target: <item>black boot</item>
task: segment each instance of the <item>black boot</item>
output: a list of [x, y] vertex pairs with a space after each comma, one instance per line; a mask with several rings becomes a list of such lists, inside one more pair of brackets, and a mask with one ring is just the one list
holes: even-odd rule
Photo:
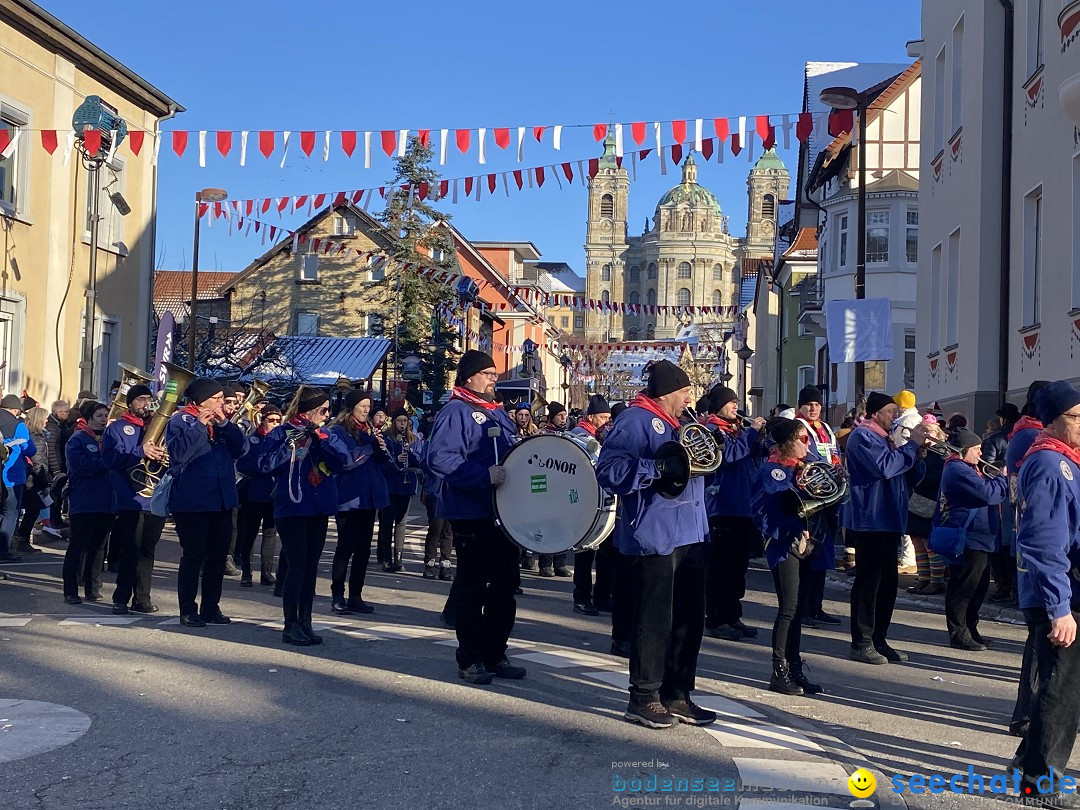
[[771, 691], [777, 692], [781, 694], [797, 696], [803, 695], [804, 691], [803, 687], [794, 681], [787, 661], [783, 659], [773, 659], [773, 672], [769, 687]]
[[310, 646], [312, 642], [311, 638], [300, 628], [297, 611], [286, 609], [285, 614], [284, 629], [282, 637], [283, 643], [292, 644], [299, 646]]
[[312, 645], [317, 645], [323, 643], [323, 637], [314, 632], [312, 626], [312, 607], [310, 603], [299, 607], [298, 614], [298, 620], [299, 626], [303, 633], [307, 635]]
[[260, 583], [262, 585], [275, 585], [277, 582], [272, 570], [272, 566], [266, 564], [262, 565]]
[[333, 594], [332, 596], [331, 609], [334, 614], [343, 615], [347, 615], [352, 612], [346, 604], [343, 594]]
[[805, 673], [805, 665], [801, 658], [790, 662], [789, 668], [792, 681], [803, 689], [804, 694], [812, 695], [824, 693], [824, 687], [809, 681]]

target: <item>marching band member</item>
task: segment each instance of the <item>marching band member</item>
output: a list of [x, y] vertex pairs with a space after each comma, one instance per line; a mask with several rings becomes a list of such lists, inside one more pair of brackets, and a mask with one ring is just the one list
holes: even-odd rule
[[1006, 499], [1007, 483], [1005, 476], [984, 477], [978, 465], [982, 452], [982, 439], [968, 429], [959, 429], [950, 436], [950, 443], [961, 455], [949, 458], [945, 463], [941, 478], [938, 510], [933, 525], [966, 529], [962, 565], [952, 565], [945, 600], [945, 616], [951, 647], [972, 651], [984, 651], [990, 646], [978, 631], [979, 612], [989, 585], [989, 556], [1000, 547], [1000, 519], [998, 506]]
[[924, 469], [918, 453], [925, 440], [925, 427], [917, 424], [908, 434], [909, 441], [899, 448], [894, 448], [889, 437], [898, 408], [891, 398], [879, 392], [871, 392], [866, 399], [866, 419], [849, 434], [846, 444], [846, 459], [851, 497], [841, 508], [841, 523], [847, 530], [847, 540], [853, 543], [858, 563], [851, 593], [851, 660], [870, 664], [901, 663], [908, 657], [889, 646], [886, 639], [894, 608], [898, 585], [897, 554], [901, 537], [905, 530], [910, 489], [909, 476], [917, 482]]
[[[566, 565], [567, 557], [566, 553], [551, 555], [539, 555], [539, 575], [543, 577], [569, 577], [573, 574]], [[565, 406], [557, 402], [550, 402], [547, 407], [547, 420], [542, 432], [558, 435], [567, 432], [568, 414]]]
[[112, 527], [110, 557], [118, 559], [118, 570], [113, 598], [113, 613], [124, 615], [131, 610], [142, 613], [154, 613], [159, 610], [150, 599], [156, 550], [166, 519], [152, 514], [150, 510], [150, 498], [137, 492], [130, 473], [146, 459], [159, 463], [167, 458], [164, 446], [143, 442], [147, 424], [152, 415], [153, 395], [147, 385], [132, 385], [126, 393], [127, 410], [105, 428], [102, 440], [102, 456], [109, 471], [116, 517]]
[[97, 554], [108, 536], [115, 518], [114, 497], [109, 470], [102, 457], [101, 434], [105, 427], [110, 406], [94, 401], [87, 401], [80, 406], [75, 431], [65, 445], [69, 493], [70, 542], [64, 556], [63, 571], [64, 596], [66, 604], [80, 604], [79, 589], [82, 584], [88, 599], [92, 594], [92, 570], [97, 562]]
[[[517, 428], [516, 435], [519, 441], [530, 436], [539, 434], [540, 430], [534, 422], [531, 409], [528, 400], [522, 400], [515, 405], [508, 406], [507, 410], [511, 415]], [[522, 570], [535, 572], [539, 571], [538, 557], [530, 551], [523, 548], [520, 551], [520, 566]]]
[[403, 570], [402, 558], [408, 510], [417, 489], [418, 480], [415, 470], [419, 468], [421, 444], [412, 428], [412, 423], [408, 413], [403, 407], [393, 413], [382, 434], [386, 449], [388, 461], [381, 466], [388, 491], [389, 504], [379, 511], [379, 546], [392, 556], [391, 571], [398, 572]]
[[[1064, 380], [1048, 384], [1035, 395], [1035, 412], [1045, 427], [1026, 453], [1019, 475], [1020, 518], [1017, 540], [1019, 603], [1024, 612], [1034, 653], [1037, 682], [1031, 701], [1030, 724], [1015, 755], [1023, 773], [1019, 795], [1043, 806], [1058, 808], [1080, 808], [1080, 797], [1071, 791], [1063, 794], [1053, 775], [1064, 776], [1080, 723], [1080, 645], [1076, 644], [1077, 611], [1080, 607], [1080, 583], [1074, 574], [1080, 554], [1080, 393]], [[1038, 795], [1050, 779], [1054, 793]]]
[[[773, 669], [769, 690], [788, 695], [818, 694], [824, 691], [822, 687], [806, 679], [801, 655], [801, 616], [808, 602], [813, 569], [810, 561], [817, 543], [832, 541], [829, 537], [812, 537], [806, 520], [797, 516], [794, 508], [800, 500], [796, 476], [814, 440], [804, 421], [776, 417], [769, 425], [769, 433], [775, 445], [756, 477], [751, 500], [755, 524], [765, 537], [765, 555], [772, 574], [779, 607], [772, 629], [772, 649]], [[814, 520], [815, 528], [824, 521]]]
[[[584, 615], [597, 616], [601, 611], [612, 612], [612, 580], [614, 576], [614, 541], [610, 535], [596, 549], [578, 552], [574, 554], [574, 574], [573, 611]], [[593, 439], [601, 443], [603, 432], [611, 418], [611, 409], [604, 397], [596, 395], [590, 397], [585, 414], [569, 434], [586, 440]], [[592, 568], [595, 560], [596, 566], [596, 584], [594, 589], [592, 578]]]
[[452, 397], [438, 415], [428, 444], [427, 467], [441, 478], [437, 515], [451, 521], [459, 565], [452, 589], [454, 601], [453, 621], [459, 645], [456, 654], [460, 677], [471, 684], [490, 684], [494, 676], [513, 679], [525, 678], [525, 668], [512, 665], [506, 656], [507, 642], [514, 625], [516, 610], [515, 591], [520, 583], [517, 548], [495, 523], [492, 489], [505, 481], [505, 470], [499, 463], [510, 448], [516, 426], [494, 400], [497, 372], [491, 355], [470, 349], [459, 360]]
[[[909, 593], [924, 595], [937, 595], [946, 593], [945, 579], [947, 567], [943, 557], [930, 549], [928, 543], [939, 498], [941, 479], [944, 469], [944, 458], [936, 453], [928, 453], [924, 461], [924, 473], [919, 482], [913, 487], [908, 507], [907, 530], [916, 551], [917, 583], [907, 589]], [[927, 413], [923, 418], [927, 436], [941, 442], [947, 442], [947, 437], [933, 414]]]
[[673, 441], [682, 415], [690, 401], [690, 381], [685, 371], [667, 360], [652, 364], [646, 389], [638, 394], [614, 424], [603, 445], [596, 468], [598, 484], [623, 499], [614, 532], [616, 548], [627, 557], [633, 606], [633, 626], [630, 655], [630, 700], [623, 717], [651, 728], [666, 728], [681, 722], [703, 726], [716, 721], [715, 713], [698, 707], [691, 698], [704, 624], [706, 565], [705, 543], [709, 532], [702, 478], [692, 478], [678, 491], [688, 473], [685, 453], [658, 454], [664, 444]]
[[[809, 559], [806, 573], [807, 587], [807, 598], [802, 617], [803, 623], [813, 627], [819, 624], [840, 625], [840, 619], [825, 612], [823, 607], [824, 591], [827, 572], [836, 566], [835, 541], [838, 529], [839, 506], [827, 507], [817, 522], [824, 536], [816, 537], [814, 552]], [[826, 462], [837, 466], [841, 464], [839, 449], [831, 427], [821, 419], [822, 405], [822, 394], [816, 386], [808, 385], [799, 392], [796, 420], [805, 426], [810, 440], [806, 456], [809, 462]]]
[[750, 501], [751, 485], [766, 453], [763, 443], [765, 419], [756, 417], [747, 430], [742, 428], [737, 414], [738, 396], [734, 390], [721, 385], [714, 388], [710, 395], [708, 427], [718, 431], [723, 441], [723, 458], [720, 468], [709, 478], [705, 498], [712, 543], [709, 554], [706, 600], [706, 628], [710, 636], [733, 641], [757, 637], [758, 630], [743, 623], [741, 601], [746, 591], [746, 576], [753, 547], [757, 545], [760, 535], [751, 515]]
[[[428, 521], [425, 540], [424, 563], [424, 578], [446, 580], [453, 580], [450, 558], [453, 550], [453, 537], [450, 522], [437, 515], [438, 496], [441, 479], [426, 467], [421, 495], [421, 501], [425, 507]], [[431, 433], [430, 428], [427, 440], [423, 443], [425, 459]]]
[[[232, 621], [222, 613], [219, 606], [226, 559], [233, 528], [232, 512], [238, 504], [234, 462], [244, 453], [245, 443], [241, 431], [224, 417], [222, 384], [210, 378], [196, 377], [188, 384], [185, 395], [189, 403], [172, 415], [165, 430], [172, 484], [169, 495], [169, 505], [182, 551], [178, 572], [178, 598], [182, 624], [191, 627], [204, 627], [208, 624], [227, 624]], [[201, 611], [197, 601], [201, 580]]]
[[[386, 445], [382, 435], [367, 419], [373, 402], [366, 391], [353, 389], [345, 396], [342, 410], [330, 432], [334, 434], [348, 451], [349, 460], [337, 477], [338, 508], [336, 513], [337, 543], [333, 560], [331, 581], [332, 611], [337, 614], [374, 613], [374, 607], [362, 599], [362, 592], [370, 558], [376, 514], [389, 504], [389, 494], [380, 467], [387, 459]], [[349, 599], [345, 601], [345, 585], [348, 573]], [[385, 557], [384, 570], [391, 570], [388, 565], [393, 558]]]
[[[995, 592], [986, 600], [992, 603], [1009, 603], [1015, 601], [1016, 587], [1016, 579], [1014, 545], [1015, 530], [1014, 509], [1007, 503], [1001, 507], [1001, 549], [990, 556], [990, 566], [992, 578], [995, 585]], [[983, 444], [982, 460], [986, 463], [1007, 471], [1007, 455], [1008, 438], [1020, 416], [1019, 410], [1015, 404], [1007, 402], [995, 412], [1001, 421], [1001, 427], [985, 438]]]
[[248, 587], [252, 585], [251, 557], [255, 540], [262, 528], [262, 541], [260, 551], [261, 574], [260, 585], [275, 585], [276, 581], [273, 572], [277, 543], [277, 536], [274, 519], [274, 500], [273, 493], [275, 482], [273, 476], [259, 471], [257, 462], [261, 446], [270, 432], [282, 423], [282, 413], [278, 407], [268, 404], [262, 412], [262, 420], [252, 434], [247, 437], [245, 454], [237, 461], [237, 469], [243, 476], [238, 483], [239, 506], [237, 523], [238, 535], [238, 547], [242, 573], [241, 586]]
[[329, 516], [337, 512], [339, 497], [334, 475], [354, 460], [340, 435], [322, 428], [330, 413], [328, 394], [322, 389], [302, 384], [293, 395], [284, 415], [284, 423], [271, 431], [262, 443], [255, 463], [259, 471], [274, 476], [274, 517], [281, 543], [282, 564], [279, 577], [283, 598], [284, 627], [282, 637], [283, 643], [304, 646], [321, 643], [323, 638], [313, 631], [311, 618], [320, 558], [324, 547]]
[[560, 434], [566, 432], [568, 419], [567, 409], [561, 403], [555, 402], [550, 402], [547, 407], [547, 421], [544, 427], [544, 432]]

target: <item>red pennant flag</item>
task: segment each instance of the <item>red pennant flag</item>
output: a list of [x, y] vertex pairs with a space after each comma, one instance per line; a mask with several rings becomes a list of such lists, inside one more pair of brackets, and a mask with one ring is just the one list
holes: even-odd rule
[[364, 190], [358, 190], [353, 193], [351, 200], [355, 204], [359, 204], [363, 198]]
[[[86, 128], [83, 132], [83, 144], [86, 151], [91, 157], [96, 156], [100, 150], [101, 142], [101, 131], [93, 128]], [[0, 151], [6, 148], [9, 137], [8, 130], [0, 130], [0, 136], [3, 140], [0, 143]]]
[[733, 133], [731, 136], [731, 150], [733, 155], [738, 156], [742, 149], [739, 133]]
[[298, 210], [304, 205], [306, 204], [308, 197], [307, 195], [299, 195], [295, 198], [294, 209]]
[[300, 136], [300, 140], [301, 148], [305, 155], [309, 157], [315, 145], [315, 131], [301, 131]]
[[521, 170], [514, 170], [513, 173], [516, 184], [518, 189], [521, 190], [523, 186], [523, 175]]
[[382, 147], [384, 151], [388, 156], [392, 156], [396, 145], [396, 139], [397, 133], [392, 130], [381, 131], [381, 137]]
[[57, 147], [57, 134], [56, 130], [41, 130], [41, 140], [42, 146], [51, 156]]
[[439, 188], [439, 197], [444, 198], [448, 196], [449, 192], [450, 184], [449, 180], [441, 180]]
[[670, 151], [670, 155], [673, 163], [677, 165], [682, 162], [683, 150], [682, 143], [672, 144]]
[[766, 150], [772, 149], [775, 145], [776, 141], [775, 132], [775, 127], [771, 126], [768, 129], [767, 135], [762, 139], [763, 143], [763, 148]]
[[323, 208], [327, 194], [319, 194], [314, 197], [313, 205], [316, 210]]
[[467, 129], [459, 129], [455, 131], [456, 143], [460, 152], [464, 154], [468, 151], [470, 142], [471, 131]]
[[279, 212], [283, 212], [288, 205], [290, 201], [291, 197], [281, 197], [278, 201], [277, 207]]
[[496, 186], [497, 176], [493, 173], [487, 175], [488, 184], [489, 192], [494, 193]]
[[221, 218], [224, 214], [223, 207], [221, 202], [214, 202], [214, 218]]
[[711, 160], [714, 149], [714, 143], [713, 139], [704, 139], [702, 142], [702, 148], [701, 152], [704, 159], [707, 161]]
[[533, 126], [533, 133], [534, 137], [537, 142], [541, 142], [546, 127], [540, 126]]
[[571, 165], [569, 162], [566, 162], [561, 165], [566, 178], [569, 182], [573, 182], [573, 173]]
[[418, 140], [424, 147], [428, 147], [430, 143], [430, 137], [431, 131], [426, 129], [418, 131]]
[[267, 213], [272, 205], [272, 198], [266, 198], [262, 200], [261, 209], [261, 213]]
[[310, 242], [310, 247], [313, 252], [317, 252], [322, 244], [322, 240], [317, 238], [313, 238]]
[[622, 166], [624, 158], [622, 157], [616, 157], [616, 164], [618, 168], [622, 168]]
[[545, 170], [543, 166], [535, 168], [535, 175], [538, 187], [542, 187], [545, 179]]
[[588, 161], [588, 174], [590, 178], [595, 177], [598, 172], [598, 158], [593, 158]]
[[232, 137], [233, 133], [230, 131], [218, 131], [216, 135], [217, 148], [222, 157], [226, 157], [231, 149], [232, 143]]
[[420, 182], [417, 187], [417, 194], [418, 198], [422, 201], [426, 199], [428, 195], [429, 191], [429, 182]]
[[799, 114], [796, 129], [796, 136], [799, 141], [803, 142], [807, 140], [813, 130], [813, 115], [809, 112], [803, 112]]
[[466, 177], [464, 181], [465, 195], [467, 196], [471, 195], [473, 187], [474, 177]]
[[600, 142], [606, 137], [607, 131], [607, 124], [594, 124], [593, 133], [595, 141]]
[[259, 149], [265, 158], [269, 158], [275, 148], [275, 131], [259, 131]]
[[828, 125], [828, 133], [834, 137], [838, 136], [844, 132], [852, 133], [854, 125], [854, 110], [834, 110], [829, 114]]
[[188, 131], [174, 131], [172, 134], [172, 148], [178, 157], [182, 157], [188, 142]]
[[207, 213], [209, 209], [209, 203], [199, 203], [198, 208], [198, 217], [200, 218], [204, 217]]
[[771, 128], [768, 115], [757, 115], [755, 122], [756, 131], [760, 139], [764, 142], [769, 135], [769, 131]]
[[644, 149], [639, 152], [639, 159], [643, 161], [652, 153], [652, 149]]
[[497, 146], [502, 149], [506, 149], [510, 143], [510, 132], [509, 128], [494, 128], [494, 140]]
[[632, 137], [635, 142], [639, 146], [643, 144], [646, 134], [646, 123], [642, 121], [643, 122], [635, 122], [631, 124], [631, 131]]
[[721, 143], [717, 145], [722, 148], [722, 144], [729, 136], [729, 121], [725, 118], [714, 119], [714, 128], [716, 137]]
[[132, 152], [135, 156], [139, 155], [144, 142], [145, 132], [143, 131], [131, 131], [129, 134], [129, 146]]
[[675, 144], [683, 144], [686, 140], [686, 120], [677, 120], [671, 122], [671, 128]]
[[346, 204], [347, 200], [347, 194], [343, 191], [336, 194], [333, 201], [333, 205], [335, 208], [340, 206]]
[[340, 133], [341, 145], [343, 150], [348, 157], [351, 157], [355, 149], [357, 141], [357, 135], [356, 131], [343, 131]]

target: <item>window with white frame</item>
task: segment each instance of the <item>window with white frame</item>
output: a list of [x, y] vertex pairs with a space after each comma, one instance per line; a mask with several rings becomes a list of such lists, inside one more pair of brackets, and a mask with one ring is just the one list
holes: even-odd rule
[[952, 33], [951, 99], [951, 130], [953, 134], [961, 128], [963, 121], [963, 106], [962, 99], [963, 79], [964, 17], [961, 16]]
[[1036, 325], [1040, 322], [1040, 293], [1042, 250], [1041, 240], [1042, 234], [1042, 187], [1025, 196], [1024, 205], [1022, 312], [1021, 322], [1024, 327]]
[[910, 390], [915, 388], [915, 376], [916, 358], [915, 353], [916, 341], [916, 337], [913, 330], [906, 330], [904, 336], [904, 374], [903, 387]]
[[946, 51], [944, 45], [935, 60], [934, 84], [933, 149], [933, 155], [936, 155], [944, 149], [945, 129], [945, 113], [946, 107], [945, 103], [946, 83]]
[[1028, 0], [1027, 7], [1027, 69], [1026, 76], [1030, 78], [1044, 63], [1044, 39], [1043, 35], [1044, 17], [1044, 0]]
[[334, 236], [352, 236], [355, 232], [355, 228], [356, 224], [354, 215], [349, 214], [344, 214], [334, 216]]
[[866, 263], [886, 263], [889, 259], [889, 210], [879, 210], [867, 212], [866, 249]]
[[684, 307], [689, 307], [691, 304], [691, 293], [689, 289], [685, 288], [680, 288], [677, 293], [677, 306]]
[[839, 267], [842, 268], [848, 265], [847, 257], [848, 251], [848, 229], [849, 217], [846, 215], [840, 215], [839, 220]]
[[[123, 218], [118, 207], [126, 185], [126, 176], [124, 170], [124, 160], [115, 156], [112, 161], [102, 164], [99, 170], [100, 178], [100, 193], [98, 203], [98, 214], [99, 218], [98, 241], [100, 247], [112, 250], [127, 251], [124, 242]], [[94, 173], [87, 171], [86, 200], [84, 227], [84, 237], [89, 239], [91, 228], [91, 204], [95, 180]]]
[[917, 263], [918, 259], [918, 233], [919, 215], [917, 211], [908, 210], [906, 213], [906, 259], [908, 263], [913, 264]]
[[569, 328], [570, 324], [570, 316], [560, 316], [560, 326], [563, 330]]
[[961, 230], [957, 229], [950, 234], [948, 240], [947, 266], [946, 327], [946, 333], [945, 338], [947, 346], [955, 346], [958, 342], [960, 274]]
[[802, 365], [798, 367], [797, 374], [798, 386], [799, 390], [815, 384], [816, 380], [816, 375], [814, 366], [806, 365]]
[[297, 312], [297, 326], [296, 335], [301, 336], [314, 337], [318, 336], [318, 328], [319, 318], [318, 314], [309, 312]]
[[931, 252], [931, 284], [929, 298], [930, 303], [929, 346], [931, 352], [936, 352], [941, 348], [940, 337], [941, 307], [942, 291], [942, 259], [943, 245], [937, 244]]
[[25, 209], [28, 203], [24, 196], [24, 187], [27, 181], [27, 126], [29, 122], [29, 114], [7, 103], [0, 102], [0, 130], [6, 131], [8, 138], [8, 157], [0, 157], [0, 214], [12, 215]]
[[692, 269], [690, 263], [685, 261], [679, 263], [677, 270], [677, 278], [682, 279], [689, 279], [692, 275]]
[[369, 313], [367, 316], [366, 330], [369, 337], [382, 337], [385, 331], [384, 319], [382, 315], [378, 313]]
[[300, 277], [298, 278], [302, 281], [311, 282], [318, 280], [318, 255], [312, 251], [301, 254]]

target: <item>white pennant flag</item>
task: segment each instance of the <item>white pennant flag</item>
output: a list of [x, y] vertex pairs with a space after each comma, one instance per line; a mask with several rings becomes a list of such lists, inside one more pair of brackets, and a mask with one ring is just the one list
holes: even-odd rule
[[524, 158], [523, 146], [526, 132], [526, 128], [522, 126], [518, 126], [517, 162], [522, 162]]
[[481, 198], [481, 186], [483, 181], [487, 181], [485, 176], [477, 176], [475, 180], [475, 190], [474, 197], [478, 202]]
[[371, 131], [364, 131], [364, 168], [367, 169], [371, 167]]
[[[21, 137], [23, 130], [21, 127], [15, 127], [10, 141], [2, 152], [0, 152], [0, 158], [7, 159], [12, 155]], [[113, 141], [115, 142], [116, 136], [115, 131], [113, 131]]]
[[851, 146], [856, 148], [859, 144], [859, 140], [861, 136], [861, 121], [859, 116], [854, 116], [851, 137]]
[[695, 120], [694, 150], [700, 153], [702, 149], [703, 133], [703, 119], [699, 118]]
[[241, 134], [240, 166], [245, 166], [246, 162], [247, 143], [249, 131], [242, 129]]
[[533, 177], [533, 169], [529, 167], [526, 171], [528, 181], [528, 185], [530, 189], [534, 188]]
[[578, 175], [583, 185], [587, 185], [587, 181], [586, 176], [587, 173], [583, 167], [583, 161], [577, 161]]
[[153, 166], [157, 166], [159, 157], [159, 153], [162, 139], [160, 132], [155, 135], [153, 152], [151, 164]]
[[555, 125], [553, 128], [553, 148], [557, 151], [561, 151], [561, 143], [562, 125]]
[[504, 188], [505, 196], [509, 197], [509, 188], [507, 180], [507, 175], [505, 171], [501, 175], [503, 187]]
[[554, 166], [555, 165], [548, 167], [555, 178], [557, 182], [559, 189], [561, 190], [563, 189], [562, 180], [560, 175], [561, 171], [560, 167]]
[[756, 134], [754, 130], [752, 130], [747, 133], [747, 162], [753, 162], [754, 158], [756, 139]]
[[478, 128], [478, 155], [480, 164], [486, 164], [486, 147], [485, 140], [486, 128]]
[[106, 157], [106, 163], [111, 164], [113, 160], [118, 143], [118, 134], [117, 130], [111, 130], [110, 147]]
[[633, 181], [637, 181], [637, 152], [631, 152], [631, 165], [632, 167], [631, 172]]
[[[456, 178], [452, 180], [452, 191], [451, 200], [454, 205], [458, 202], [458, 181]], [[447, 130], [443, 130], [444, 132]]]
[[661, 126], [660, 122], [654, 122], [653, 127], [654, 131], [655, 147], [659, 154], [662, 150], [662, 139]]
[[73, 130], [69, 130], [64, 137], [64, 145], [63, 162], [65, 166], [69, 165], [71, 154], [74, 147], [75, 139], [75, 133]]
[[440, 129], [440, 140], [439, 163], [441, 165], [445, 165], [447, 148], [448, 129]]
[[398, 158], [405, 156], [409, 130], [399, 130], [397, 154]]
[[206, 163], [205, 161], [206, 157], [206, 137], [207, 131], [201, 129], [198, 133], [198, 140], [199, 156], [198, 165], [201, 167], [205, 167]]
[[746, 122], [747, 120], [745, 116], [740, 116], [738, 119], [738, 131], [740, 143], [743, 147], [747, 147], [746, 128]]
[[623, 139], [622, 124], [614, 124], [615, 134], [615, 153], [616, 157], [623, 157]]
[[323, 152], [323, 160], [328, 162], [329, 158], [331, 139], [331, 131], [327, 130], [325, 134]]
[[280, 168], [284, 168], [286, 162], [288, 146], [291, 133], [288, 129], [283, 132], [283, 153]]
[[788, 114], [782, 115], [783, 145], [784, 149], [790, 149], [790, 139], [792, 123]]

